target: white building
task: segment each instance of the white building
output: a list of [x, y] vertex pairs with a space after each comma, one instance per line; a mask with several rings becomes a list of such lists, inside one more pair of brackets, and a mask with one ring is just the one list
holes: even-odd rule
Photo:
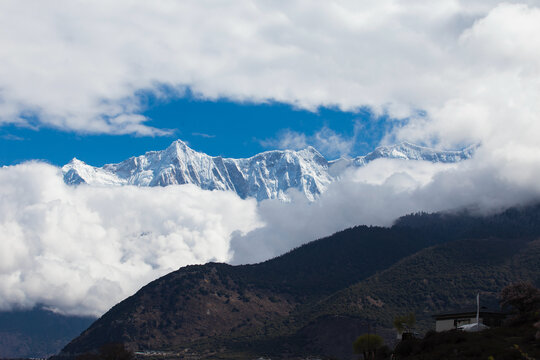
[[[466, 309], [466, 310], [446, 312], [433, 315], [436, 321], [435, 330], [438, 332], [446, 331], [456, 329], [460, 326], [477, 323], [477, 309]], [[479, 314], [479, 323], [491, 327], [495, 327], [500, 326], [506, 315], [505, 313], [496, 310], [480, 309]]]

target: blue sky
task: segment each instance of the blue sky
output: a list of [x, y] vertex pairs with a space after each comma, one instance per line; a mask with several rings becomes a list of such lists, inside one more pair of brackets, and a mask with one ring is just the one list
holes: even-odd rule
[[[145, 124], [160, 129], [170, 130], [170, 135], [158, 136], [87, 134], [61, 130], [45, 126], [35, 127], [5, 126], [0, 129], [0, 165], [10, 165], [33, 159], [43, 160], [56, 165], [63, 165], [74, 157], [96, 166], [119, 161], [146, 151], [165, 149], [174, 139], [181, 139], [189, 143], [192, 148], [214, 156], [235, 157], [249, 157], [259, 152], [279, 147], [279, 139], [286, 134], [305, 135], [307, 144], [317, 147], [317, 141], [310, 138], [322, 129], [340, 139], [352, 143], [349, 156], [365, 154], [373, 149], [384, 135], [388, 125], [385, 117], [377, 118], [365, 108], [354, 112], [342, 111], [336, 108], [321, 107], [316, 111], [299, 109], [287, 104], [272, 102], [260, 104], [244, 102], [234, 102], [226, 99], [214, 101], [199, 99], [189, 94], [178, 99], [159, 100], [150, 94], [144, 95], [145, 110], [142, 114], [151, 119]], [[325, 147], [318, 149], [330, 159], [339, 156], [339, 152]], [[356, 128], [357, 136], [353, 140]]]

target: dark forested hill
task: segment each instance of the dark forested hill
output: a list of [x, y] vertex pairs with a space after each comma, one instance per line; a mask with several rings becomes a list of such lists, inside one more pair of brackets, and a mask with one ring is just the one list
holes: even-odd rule
[[477, 293], [481, 294], [482, 304], [490, 308], [498, 308], [498, 295], [504, 286], [519, 280], [526, 280], [540, 285], [540, 240], [530, 241], [515, 239], [474, 239], [454, 241], [425, 249], [402, 260], [388, 269], [332, 295], [317, 303], [303, 309], [302, 317], [307, 319], [332, 314], [343, 314], [360, 316], [391, 328], [393, 317], [400, 314], [415, 313], [418, 321], [416, 329], [426, 331], [433, 325], [432, 314], [442, 311], [475, 307]]
[[[279, 257], [256, 265], [234, 266], [214, 263], [182, 268], [147, 285], [134, 295], [115, 306], [80, 336], [63, 349], [62, 355], [70, 356], [92, 350], [107, 342], [123, 342], [132, 349], [183, 351], [188, 348], [202, 356], [227, 356], [233, 354], [238, 358], [267, 354], [297, 353], [321, 355], [344, 354], [331, 345], [339, 343], [350, 352], [350, 339], [358, 334], [367, 321], [388, 328], [394, 315], [414, 311], [418, 313], [423, 327], [427, 327], [430, 311], [465, 305], [480, 290], [487, 301], [495, 302], [494, 294], [503, 286], [517, 279], [538, 280], [540, 246], [535, 239], [540, 238], [540, 206], [509, 210], [489, 217], [479, 217], [468, 214], [417, 214], [402, 218], [391, 228], [361, 226], [309, 243]], [[327, 329], [349, 329], [345, 337], [332, 340], [332, 334], [341, 333]], [[312, 339], [320, 339], [317, 346]]]
[[430, 315], [443, 311], [475, 307], [476, 293], [481, 293], [482, 305], [492, 308], [498, 308], [498, 295], [503, 287], [513, 282], [524, 280], [540, 284], [540, 240], [512, 239], [499, 239], [493, 238], [459, 240], [449, 242], [424, 249], [403, 259], [387, 269], [318, 301], [303, 304], [292, 311], [287, 318], [272, 324], [276, 330], [270, 332], [282, 334], [275, 338], [259, 336], [234, 344], [239, 349], [264, 349], [266, 355], [279, 348], [278, 353], [300, 353], [329, 356], [342, 359], [353, 358], [351, 344], [357, 335], [368, 331], [368, 325], [386, 338], [387, 343], [392, 344], [396, 334], [391, 330], [394, 317], [414, 312], [418, 320], [416, 330], [422, 333], [434, 327], [434, 322]]

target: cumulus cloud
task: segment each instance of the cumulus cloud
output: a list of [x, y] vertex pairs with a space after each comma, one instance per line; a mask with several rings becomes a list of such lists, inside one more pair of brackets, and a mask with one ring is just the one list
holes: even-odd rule
[[162, 188], [66, 186], [58, 168], [40, 162], [0, 168], [0, 288], [0, 309], [5, 310], [15, 307], [31, 307], [36, 304], [43, 304], [62, 313], [100, 315], [110, 307], [153, 279], [186, 265], [229, 260], [231, 255], [230, 238], [233, 232], [240, 233], [249, 231], [260, 225], [254, 200], [242, 200], [233, 193], [204, 191], [192, 185]]
[[[435, 2], [387, 0], [361, 1], [345, 0], [304, 2], [252, 0], [225, 4], [209, 0], [193, 2], [159, 1], [58, 1], [55, 6], [35, 1], [5, 1], [0, 4], [0, 42], [0, 122], [45, 125], [78, 132], [160, 134], [161, 130], [144, 125], [148, 119], [140, 114], [143, 106], [136, 97], [137, 91], [148, 90], [159, 96], [181, 96], [187, 86], [198, 96], [212, 99], [224, 97], [240, 101], [279, 101], [310, 109], [323, 105], [353, 110], [365, 105], [398, 118], [408, 117], [419, 109], [428, 111], [429, 133], [437, 141], [459, 142], [483, 140], [492, 127], [490, 117], [492, 112], [502, 117], [516, 119], [523, 115], [523, 103], [538, 98], [539, 86], [535, 79], [538, 74], [538, 1], [528, 1], [447, 0]], [[423, 134], [416, 122], [397, 135]], [[487, 104], [498, 108], [490, 111]]]
[[[540, 8], [506, 3], [496, 7], [485, 16], [479, 19], [461, 33], [452, 49], [456, 67], [448, 65], [438, 79], [445, 84], [439, 89], [434, 89], [440, 99], [436, 101], [433, 97], [427, 97], [422, 107], [428, 114], [424, 117], [413, 117], [406, 126], [397, 129], [392, 135], [397, 135], [398, 139], [423, 140], [429, 139], [443, 145], [480, 141], [494, 152], [508, 146], [508, 153], [519, 143], [528, 146], [537, 144], [534, 134], [540, 132], [540, 123], [537, 116], [540, 105], [536, 100], [540, 94], [540, 87], [537, 79], [540, 74], [540, 46], [538, 38], [534, 36], [540, 29]], [[517, 148], [516, 155], [522, 156]]]

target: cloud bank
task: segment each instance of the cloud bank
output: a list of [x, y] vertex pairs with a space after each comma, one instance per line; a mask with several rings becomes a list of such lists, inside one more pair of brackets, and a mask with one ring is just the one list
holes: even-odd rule
[[252, 263], [268, 259], [307, 242], [359, 224], [390, 226], [397, 217], [416, 211], [448, 211], [468, 206], [483, 214], [540, 200], [540, 167], [529, 168], [527, 160], [495, 163], [481, 147], [474, 158], [457, 164], [435, 164], [427, 162], [384, 159], [375, 160], [365, 167], [348, 171], [314, 202], [308, 202], [303, 195], [292, 190], [292, 202], [243, 200], [231, 192], [202, 190], [192, 185], [161, 187], [99, 187], [84, 185], [74, 187], [63, 184], [60, 169], [43, 163], [34, 162], [0, 168], [0, 309], [27, 308], [41, 303], [54, 310], [69, 314], [100, 315], [113, 305], [152, 280], [182, 266], [215, 261], [234, 263]]
[[204, 191], [194, 186], [176, 186], [161, 188], [118, 187], [114, 188], [81, 186], [71, 187], [64, 185], [59, 168], [41, 163], [26, 163], [0, 169], [0, 277], [0, 310], [44, 304], [52, 309], [71, 314], [100, 315], [117, 302], [130, 295], [150, 281], [182, 266], [231, 259], [229, 239], [232, 232], [247, 232], [260, 225], [256, 212], [256, 201], [242, 200], [233, 193]]
[[361, 168], [347, 172], [340, 181], [332, 183], [316, 202], [309, 202], [298, 192], [289, 203], [272, 200], [266, 200], [259, 204], [258, 212], [265, 225], [245, 234], [234, 234], [230, 245], [234, 252], [232, 263], [260, 262], [308, 242], [356, 225], [369, 225], [390, 226], [398, 217], [416, 212], [456, 211], [467, 208], [480, 215], [490, 214], [514, 206], [526, 205], [540, 201], [540, 184], [537, 180], [540, 176], [540, 168], [529, 169], [527, 162], [489, 163], [480, 149], [476, 157], [458, 164], [434, 164], [430, 162], [378, 159]]

